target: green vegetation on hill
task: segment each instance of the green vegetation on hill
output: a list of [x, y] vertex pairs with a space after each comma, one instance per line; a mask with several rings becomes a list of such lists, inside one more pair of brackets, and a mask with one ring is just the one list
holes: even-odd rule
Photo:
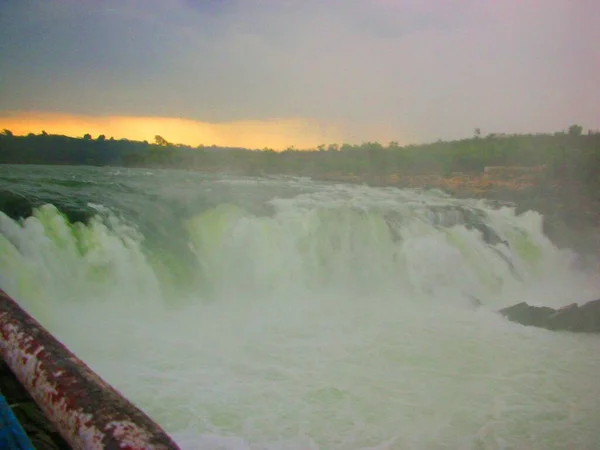
[[309, 151], [290, 148], [279, 153], [270, 149], [256, 150], [220, 147], [192, 147], [172, 143], [157, 135], [154, 143], [108, 139], [102, 135], [94, 139], [88, 134], [81, 138], [45, 134], [16, 136], [6, 129], [0, 136], [0, 164], [53, 164], [175, 168], [211, 171], [225, 171], [248, 174], [285, 174], [323, 177], [329, 174], [352, 174], [358, 176], [402, 174], [439, 174], [448, 176], [454, 172], [471, 173], [481, 172], [487, 166], [546, 166], [545, 174], [552, 178], [564, 180], [577, 180], [586, 184], [598, 184], [600, 171], [600, 132], [582, 133], [582, 126], [572, 125], [568, 131], [551, 134], [497, 135], [482, 137], [476, 128], [474, 137], [455, 141], [441, 141], [426, 144], [401, 146], [395, 141], [385, 145], [375, 142], [367, 142], [360, 145], [323, 145]]

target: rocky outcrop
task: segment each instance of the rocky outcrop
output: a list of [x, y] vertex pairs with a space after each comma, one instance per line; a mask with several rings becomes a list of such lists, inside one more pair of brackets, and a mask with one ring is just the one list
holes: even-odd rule
[[531, 306], [524, 302], [505, 308], [498, 312], [509, 320], [523, 325], [543, 328], [556, 331], [565, 331], [591, 333], [600, 333], [600, 299], [586, 303], [581, 306], [575, 303], [571, 304], [559, 309], [555, 309], [548, 307]]

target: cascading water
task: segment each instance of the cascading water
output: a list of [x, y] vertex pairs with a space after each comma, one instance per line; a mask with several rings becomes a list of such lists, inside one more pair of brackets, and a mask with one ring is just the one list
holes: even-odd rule
[[[522, 301], [553, 306], [590, 300], [600, 293], [600, 280], [574, 266], [575, 254], [555, 248], [542, 233], [542, 218], [533, 211], [517, 216], [512, 208], [492, 208], [482, 202], [454, 199], [441, 193], [322, 184], [305, 179], [213, 177], [168, 171], [56, 168], [31, 168], [15, 177], [13, 170], [0, 173], [0, 189], [23, 201], [9, 212], [32, 210], [22, 221], [0, 212], [0, 285], [79, 356], [165, 428], [187, 449], [368, 449], [597, 448], [600, 441], [600, 385], [595, 381], [600, 369], [600, 341], [597, 337], [526, 328], [503, 320], [493, 310]], [[476, 310], [469, 301], [473, 295], [484, 303]], [[72, 222], [82, 216], [86, 224]]]

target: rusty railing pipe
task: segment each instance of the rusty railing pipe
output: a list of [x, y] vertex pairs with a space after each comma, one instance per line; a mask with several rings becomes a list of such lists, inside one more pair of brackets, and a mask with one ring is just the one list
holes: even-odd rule
[[4, 292], [0, 289], [0, 353], [17, 378], [67, 443], [76, 450], [179, 450], [178, 446], [164, 430], [93, 371], [70, 351]]

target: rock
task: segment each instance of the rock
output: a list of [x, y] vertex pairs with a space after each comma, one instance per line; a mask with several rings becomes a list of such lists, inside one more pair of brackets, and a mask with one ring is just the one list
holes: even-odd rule
[[557, 310], [548, 316], [547, 321], [540, 326], [553, 330], [579, 331], [582, 327], [582, 315], [577, 304], [573, 303]]
[[513, 316], [516, 317], [521, 314], [527, 311], [530, 306], [526, 302], [522, 302], [512, 306], [504, 308], [498, 311], [502, 315], [512, 320]]
[[589, 332], [600, 333], [600, 299], [598, 299], [587, 303], [580, 307], [582, 318], [582, 327], [585, 332]]
[[556, 312], [554, 309], [547, 307], [541, 307], [531, 306], [524, 302], [523, 302], [516, 305], [500, 310], [499, 313], [505, 316], [508, 320], [525, 325], [530, 326], [543, 327], [551, 315]]
[[533, 326], [547, 329], [555, 331], [564, 331], [594, 333], [600, 333], [600, 299], [586, 303], [580, 307], [575, 302], [559, 309], [555, 309], [548, 307], [542, 307], [532, 306], [524, 302], [497, 311], [509, 320], [527, 326]]
[[492, 228], [485, 224], [481, 223], [476, 223], [471, 226], [478, 230], [482, 235], [483, 240], [489, 245], [494, 246], [498, 244], [502, 244], [509, 247], [509, 243], [505, 240], [500, 237]]

